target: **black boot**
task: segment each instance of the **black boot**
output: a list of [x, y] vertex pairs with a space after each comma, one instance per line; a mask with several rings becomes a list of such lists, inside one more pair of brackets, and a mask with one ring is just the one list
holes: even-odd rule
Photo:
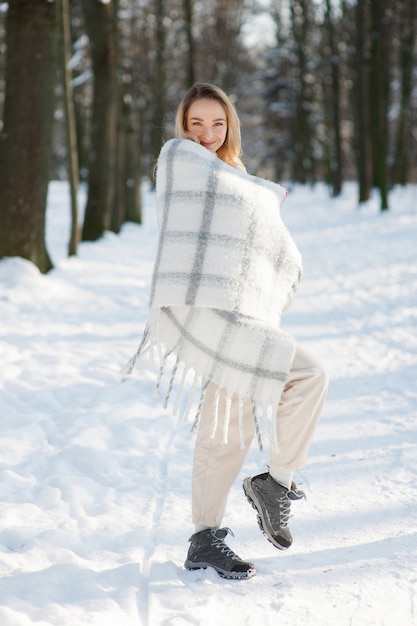
[[188, 553], [184, 566], [190, 570], [212, 567], [221, 577], [231, 579], [246, 579], [254, 576], [256, 572], [253, 564], [242, 560], [225, 544], [224, 539], [228, 533], [233, 534], [231, 530], [227, 528], [208, 528], [192, 535], [189, 540], [191, 544]]
[[258, 523], [263, 533], [272, 544], [279, 549], [284, 550], [291, 546], [292, 542], [292, 537], [288, 525], [291, 504], [291, 500], [298, 500], [304, 498], [305, 494], [302, 491], [297, 489], [296, 484], [293, 482], [290, 490], [283, 486], [273, 479], [269, 472], [257, 476], [246, 478], [243, 483], [243, 489], [249, 502], [257, 512], [258, 516]]

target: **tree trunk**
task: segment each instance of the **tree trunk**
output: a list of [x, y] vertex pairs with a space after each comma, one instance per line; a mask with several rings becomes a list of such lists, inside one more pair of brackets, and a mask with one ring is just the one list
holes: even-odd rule
[[388, 148], [387, 126], [388, 104], [387, 86], [389, 82], [389, 64], [386, 46], [386, 35], [384, 25], [385, 0], [371, 0], [370, 4], [371, 10], [371, 51], [370, 74], [370, 95], [371, 129], [374, 175], [374, 181], [380, 191], [380, 207], [382, 211], [388, 209], [388, 170], [387, 166]]
[[115, 182], [114, 202], [111, 219], [111, 230], [118, 234], [122, 225], [125, 220], [124, 185], [125, 157], [125, 138], [123, 112], [122, 94], [119, 94], [118, 111], [117, 133], [115, 151], [115, 166], [114, 170]]
[[118, 232], [125, 221], [131, 221], [137, 223], [141, 223], [140, 167], [140, 163], [137, 137], [135, 135], [133, 122], [132, 99], [127, 92], [120, 98], [119, 109], [118, 138], [117, 147], [116, 172], [117, 176], [115, 202], [112, 220], [112, 231]]
[[399, 117], [396, 135], [394, 154], [394, 159], [392, 169], [392, 183], [404, 185], [407, 183], [410, 164], [409, 154], [406, 148], [407, 135], [410, 135], [412, 131], [410, 116], [410, 107], [413, 88], [413, 80], [414, 60], [413, 55], [416, 38], [416, 30], [417, 2], [403, 2], [403, 12], [401, 24], [403, 28], [403, 36], [401, 40], [401, 45], [400, 66], [402, 76], [401, 81], [401, 95]]
[[372, 162], [370, 136], [370, 113], [369, 106], [370, 102], [369, 87], [369, 56], [367, 48], [368, 45], [369, 19], [367, 8], [367, 0], [358, 0], [356, 7], [356, 54], [355, 58], [356, 90], [356, 125], [357, 163], [359, 187], [359, 204], [369, 200], [372, 186]]
[[184, 0], [183, 2], [185, 19], [185, 25], [187, 45], [188, 46], [187, 55], [187, 88], [191, 86], [195, 83], [195, 49], [193, 33], [193, 4], [194, 0]]
[[69, 13], [69, 0], [60, 0], [62, 41], [61, 52], [62, 66], [61, 70], [64, 95], [64, 100], [67, 152], [68, 175], [70, 188], [71, 204], [71, 228], [69, 244], [68, 255], [75, 255], [77, 251], [77, 245], [79, 240], [78, 217], [78, 208], [77, 195], [79, 184], [79, 171], [76, 128], [72, 88], [71, 83], [71, 72], [68, 66], [71, 48], [70, 18]]
[[340, 195], [342, 188], [342, 178], [343, 180], [342, 167], [341, 132], [340, 123], [340, 96], [339, 57], [335, 35], [335, 28], [333, 20], [330, 0], [326, 0], [326, 18], [331, 56], [331, 91], [332, 95], [331, 102], [333, 134], [333, 150], [331, 150], [330, 163], [330, 172], [334, 196]]
[[165, 65], [165, 45], [166, 41], [164, 19], [166, 7], [165, 0], [155, 0], [156, 39], [155, 40], [155, 62], [153, 100], [152, 148], [152, 153], [154, 161], [158, 158], [163, 142], [163, 134], [165, 110], [165, 76], [166, 72]]
[[117, 41], [115, 25], [115, 6], [113, 1], [104, 4], [95, 0], [83, 0], [86, 27], [90, 41], [94, 78], [94, 92], [92, 112], [91, 146], [89, 164], [89, 190], [82, 235], [82, 240], [95, 240], [102, 236], [105, 230], [110, 229], [114, 203], [115, 187], [115, 162], [117, 127]]
[[124, 186], [125, 220], [140, 224], [142, 222], [140, 176], [140, 161], [138, 145], [139, 145], [138, 139], [134, 130], [132, 99], [129, 95], [125, 95], [123, 102], [123, 112], [125, 139], [125, 155]]
[[297, 63], [296, 69], [297, 75], [297, 84], [293, 85], [296, 94], [292, 133], [293, 137], [293, 179], [303, 184], [314, 181], [314, 158], [311, 145], [310, 118], [310, 98], [309, 89], [306, 79], [308, 73], [307, 69], [308, 59], [308, 37], [310, 28], [309, 9], [307, 0], [299, 0], [291, 3], [291, 23], [294, 40]]
[[11, 256], [20, 256], [30, 260], [37, 265], [42, 272], [47, 272], [52, 266], [45, 244], [45, 214], [50, 168], [54, 106], [54, 90], [56, 79], [59, 27], [58, 3], [41, 0], [13, 0], [9, 5], [7, 20], [7, 51], [6, 88], [3, 129], [0, 138], [0, 257]]

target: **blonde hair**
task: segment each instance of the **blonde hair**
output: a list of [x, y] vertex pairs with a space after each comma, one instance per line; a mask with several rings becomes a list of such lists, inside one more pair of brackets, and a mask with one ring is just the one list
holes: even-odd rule
[[197, 137], [191, 133], [187, 131], [187, 119], [189, 108], [194, 101], [200, 99], [210, 99], [215, 100], [221, 104], [226, 114], [227, 127], [226, 140], [216, 153], [218, 157], [230, 165], [245, 170], [245, 168], [240, 158], [242, 154], [241, 143], [240, 122], [235, 107], [225, 92], [218, 87], [208, 83], [195, 83], [187, 92], [181, 101], [177, 111], [175, 123], [175, 136], [181, 138], [189, 139], [198, 142]]

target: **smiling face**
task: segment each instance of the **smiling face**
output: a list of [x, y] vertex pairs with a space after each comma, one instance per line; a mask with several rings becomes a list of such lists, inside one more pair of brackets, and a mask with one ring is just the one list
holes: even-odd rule
[[187, 118], [186, 130], [196, 136], [199, 140], [202, 146], [215, 153], [224, 144], [227, 133], [227, 122], [226, 113], [221, 103], [214, 99], [208, 98], [199, 98], [192, 103], [189, 108]]

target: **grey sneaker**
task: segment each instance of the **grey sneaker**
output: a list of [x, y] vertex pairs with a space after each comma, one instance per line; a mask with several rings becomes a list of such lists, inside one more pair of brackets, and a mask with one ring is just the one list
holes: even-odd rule
[[300, 490], [298, 490], [296, 484], [293, 482], [290, 490], [276, 482], [268, 472], [252, 477], [246, 478], [243, 483], [243, 489], [248, 500], [257, 512], [258, 516], [258, 523], [260, 528], [268, 540], [277, 548], [283, 550], [289, 548], [292, 543], [292, 537], [288, 525], [291, 504], [291, 500], [298, 500], [304, 498], [305, 494]]
[[211, 566], [221, 577], [229, 579], [245, 579], [250, 578], [256, 574], [255, 566], [251, 562], [246, 562], [241, 559], [225, 544], [224, 539], [229, 532], [233, 536], [232, 530], [226, 528], [210, 528], [191, 535], [189, 540], [191, 544], [188, 551], [187, 558], [184, 565], [188, 570], [205, 569]]

